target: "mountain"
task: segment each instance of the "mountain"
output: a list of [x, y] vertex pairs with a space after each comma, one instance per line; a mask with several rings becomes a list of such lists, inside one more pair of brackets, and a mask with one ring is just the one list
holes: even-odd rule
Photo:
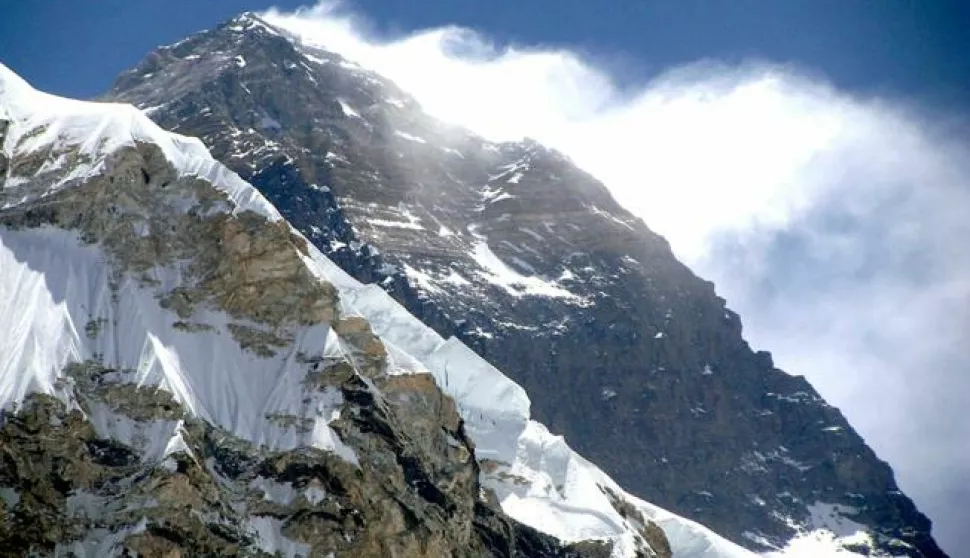
[[309, 242], [251, 185], [214, 159], [199, 140], [165, 131], [131, 105], [68, 100], [38, 92], [0, 64], [0, 328], [0, 556], [305, 556], [671, 557], [732, 558], [751, 554], [700, 526], [632, 496], [529, 416], [530, 401], [524, 390], [454, 337], [444, 339], [414, 317], [377, 285], [357, 282]]
[[[248, 14], [159, 50], [119, 77], [106, 98], [135, 104], [163, 128], [199, 137], [215, 157], [258, 189], [313, 246], [359, 282], [379, 286], [443, 338], [456, 337], [533, 396], [533, 414], [634, 494], [701, 523], [740, 545], [759, 551], [783, 547], [804, 531], [825, 529], [845, 538], [848, 548], [923, 557], [944, 556], [931, 535], [931, 523], [897, 487], [891, 468], [876, 456], [838, 410], [827, 404], [805, 379], [776, 369], [768, 352], [754, 352], [744, 340], [740, 319], [708, 283], [676, 260], [665, 241], [618, 204], [603, 185], [561, 155], [530, 140], [496, 144], [426, 115], [416, 101], [389, 81], [335, 54], [304, 42], [253, 14]], [[517, 475], [507, 459], [484, 457], [483, 468], [498, 475]], [[520, 520], [529, 513], [508, 511]]]

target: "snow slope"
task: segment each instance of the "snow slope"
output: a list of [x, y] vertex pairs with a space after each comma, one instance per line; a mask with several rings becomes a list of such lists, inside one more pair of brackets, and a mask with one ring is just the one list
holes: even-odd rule
[[[160, 306], [154, 290], [126, 277], [116, 284], [104, 253], [96, 246], [81, 244], [73, 232], [45, 227], [17, 231], [0, 228], [0, 349], [0, 408], [14, 408], [31, 392], [47, 393], [75, 406], [63, 370], [68, 363], [95, 359], [118, 370], [119, 380], [166, 390], [191, 413], [254, 443], [280, 449], [312, 446], [332, 451], [355, 463], [356, 457], [328, 425], [341, 402], [339, 394], [325, 392], [308, 399], [301, 387], [305, 368], [296, 365], [297, 354], [332, 354], [342, 349], [337, 333], [323, 325], [303, 328], [291, 344], [267, 359], [242, 350], [227, 330], [228, 316], [214, 310], [199, 310], [194, 319], [212, 326], [212, 330], [187, 332], [173, 326], [178, 316]], [[622, 517], [615, 503], [621, 500], [664, 528], [677, 558], [732, 558], [752, 555], [701, 526], [628, 495], [604, 473], [571, 450], [564, 440], [529, 418], [530, 401], [524, 390], [457, 340], [440, 338], [375, 285], [361, 285], [309, 244], [306, 266], [318, 277], [337, 286], [344, 314], [364, 316], [389, 349], [392, 374], [431, 372], [445, 392], [455, 398], [482, 465], [482, 484], [494, 490], [506, 514], [568, 542], [594, 538], [615, 540], [615, 556], [632, 556], [640, 527], [635, 517]], [[248, 208], [275, 222], [281, 216], [257, 191], [213, 159], [199, 141], [163, 131], [133, 107], [66, 100], [38, 92], [0, 64], [0, 118], [11, 121], [3, 151], [7, 157], [48, 150], [78, 149], [88, 157], [64, 180], [33, 196], [42, 196], [102, 170], [106, 154], [135, 142], [154, 142], [181, 173], [203, 177], [231, 197], [234, 213]], [[147, 426], [132, 425], [105, 409], [96, 409], [89, 418], [100, 434], [139, 448], [148, 459], [163, 461], [169, 453], [186, 450], [178, 421], [156, 421]], [[278, 412], [311, 420], [314, 427], [306, 431], [273, 423], [265, 417]], [[170, 289], [181, 280], [176, 270], [158, 267], [150, 272], [159, 289]], [[31, 177], [7, 177], [4, 189], [29, 182]], [[26, 198], [7, 202], [6, 207], [32, 201]]]
[[[56, 154], [68, 148], [75, 148], [88, 160], [75, 166], [61, 182], [51, 187], [50, 192], [75, 180], [96, 174], [102, 170], [105, 156], [122, 147], [143, 141], [157, 145], [172, 164], [184, 174], [198, 176], [210, 182], [233, 200], [238, 211], [252, 210], [272, 220], [282, 219], [275, 208], [252, 187], [212, 158], [200, 140], [164, 131], [132, 105], [89, 102], [63, 98], [38, 91], [0, 62], [0, 118], [14, 122], [1, 149], [7, 157], [44, 150]], [[11, 187], [32, 177], [8, 177], [6, 186]], [[65, 162], [63, 157], [47, 162], [40, 172]], [[22, 198], [18, 203], [30, 201]]]
[[488, 475], [482, 479], [484, 485], [495, 490], [506, 513], [518, 520], [566, 541], [596, 538], [616, 540], [617, 556], [633, 555], [635, 526], [616, 511], [601, 487], [606, 487], [633, 505], [647, 518], [661, 525], [669, 538], [675, 556], [687, 558], [741, 557], [752, 556], [750, 552], [720, 537], [703, 527], [627, 494], [603, 472], [571, 450], [562, 437], [553, 435], [542, 425], [529, 419], [529, 400], [524, 390], [453, 337], [445, 340], [409, 313], [376, 285], [361, 285], [315, 249], [307, 262], [316, 274], [338, 286], [346, 311], [357, 312], [370, 322], [374, 332], [386, 343], [396, 348], [406, 348], [416, 369], [399, 371], [403, 373], [422, 371], [422, 363], [435, 377], [442, 389], [456, 400], [479, 458], [498, 461], [505, 475]]

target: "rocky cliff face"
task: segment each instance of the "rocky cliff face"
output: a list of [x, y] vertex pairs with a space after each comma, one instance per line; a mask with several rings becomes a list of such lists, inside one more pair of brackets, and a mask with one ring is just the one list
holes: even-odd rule
[[753, 351], [743, 339], [740, 320], [717, 295], [712, 284], [696, 277], [673, 257], [666, 242], [617, 204], [601, 184], [558, 154], [530, 141], [497, 145], [427, 117], [412, 99], [387, 81], [333, 54], [301, 43], [249, 14], [154, 53], [117, 80], [108, 97], [135, 103], [165, 128], [200, 137], [215, 156], [259, 189], [309, 241], [358, 280], [379, 285], [441, 335], [455, 335], [534, 394], [534, 414], [636, 494], [704, 524], [752, 550], [783, 546], [801, 528], [826, 528], [841, 536], [863, 530], [868, 536], [845, 543], [867, 550], [930, 557], [943, 555], [930, 535], [930, 522], [896, 486], [890, 467], [879, 459], [839, 413], [803, 379], [774, 368], [769, 353]]
[[[36, 92], [0, 64], [0, 313], [6, 317], [0, 327], [0, 556], [428, 556], [563, 557], [670, 556], [666, 537], [644, 508], [603, 477], [601, 490], [611, 494], [618, 537], [558, 539], [508, 517], [495, 500], [508, 483], [484, 474], [477, 455], [495, 446], [459, 396], [442, 390], [442, 377], [408, 353], [413, 338], [433, 357], [444, 341], [400, 318], [392, 347], [371, 325], [402, 310], [387, 297], [375, 296], [336, 268], [287, 223], [253, 188], [211, 158], [199, 141], [163, 132], [133, 107], [68, 101]], [[499, 419], [480, 407], [475, 414], [493, 425]], [[515, 386], [496, 371], [490, 383]], [[367, 308], [360, 314], [346, 297]]]

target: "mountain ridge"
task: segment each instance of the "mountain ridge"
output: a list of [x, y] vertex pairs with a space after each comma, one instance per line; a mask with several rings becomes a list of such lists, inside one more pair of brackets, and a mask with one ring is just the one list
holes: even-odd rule
[[[77, 555], [281, 555], [534, 556], [669, 556], [670, 546], [685, 556], [744, 556], [748, 554], [705, 529], [630, 496], [528, 416], [529, 401], [523, 390], [456, 340], [439, 337], [373, 285], [360, 285], [314, 248], [245, 182], [199, 150], [201, 143], [166, 133], [127, 106], [59, 100], [37, 92], [0, 64], [3, 159], [0, 214], [0, 299], [5, 316], [0, 357], [0, 537], [4, 554]], [[542, 515], [528, 518], [540, 531], [505, 515], [496, 502], [499, 493], [554, 510], [557, 523]], [[513, 467], [512, 475], [482, 466]]]

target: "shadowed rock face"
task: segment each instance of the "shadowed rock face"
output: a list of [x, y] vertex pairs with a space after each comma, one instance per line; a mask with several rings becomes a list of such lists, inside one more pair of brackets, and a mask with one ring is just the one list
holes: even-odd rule
[[[33, 393], [14, 409], [0, 412], [0, 556], [125, 555], [154, 556], [271, 556], [267, 544], [288, 555], [319, 556], [509, 557], [516, 556], [578, 558], [601, 555], [581, 545], [573, 548], [512, 520], [483, 499], [475, 453], [453, 401], [441, 391], [430, 375], [387, 376], [387, 350], [362, 317], [340, 317], [337, 289], [312, 275], [301, 258], [308, 246], [285, 225], [252, 212], [233, 213], [228, 198], [204, 179], [180, 176], [155, 145], [140, 142], [108, 155], [102, 173], [65, 182], [62, 188], [37, 198], [51, 182], [64, 180], [72, 170], [68, 165], [48, 176], [32, 176], [27, 169], [40, 168], [31, 157], [9, 161], [19, 179], [0, 192], [13, 202], [0, 208], [0, 233], [35, 236], [40, 247], [51, 229], [75, 233], [84, 249], [98, 250], [108, 264], [112, 316], [120, 314], [125, 294], [118, 285], [150, 291], [183, 335], [229, 335], [256, 359], [271, 358], [280, 350], [293, 351], [293, 340], [305, 327], [329, 326], [345, 345], [339, 358], [297, 352], [295, 358], [306, 373], [301, 385], [305, 404], [321, 397], [336, 403], [329, 425], [355, 458], [305, 446], [285, 451], [243, 440], [180, 404], [169, 391], [131, 381], [136, 371], [110, 367], [110, 354], [67, 365], [51, 394]], [[93, 318], [80, 333], [91, 339], [124, 335], [112, 318]], [[266, 419], [299, 431], [315, 427], [306, 415], [277, 414]], [[150, 448], [159, 432], [176, 433], [179, 444], [156, 456]], [[102, 420], [130, 439], [103, 436], [97, 422]], [[227, 328], [200, 321], [200, 316], [228, 315]], [[159, 281], [177, 270], [177, 283]], [[266, 542], [265, 533], [280, 533], [280, 540]], [[183, 366], [204, 367], [206, 362], [182, 362]]]
[[359, 281], [376, 282], [442, 335], [455, 335], [518, 382], [533, 396], [533, 415], [635, 493], [753, 549], [784, 544], [820, 505], [871, 529], [879, 547], [914, 556], [943, 556], [930, 535], [930, 522], [897, 487], [890, 467], [876, 456], [836, 409], [827, 404], [805, 380], [776, 369], [768, 352], [754, 352], [743, 339], [740, 320], [717, 295], [712, 284], [697, 277], [674, 258], [666, 242], [615, 202], [603, 185], [558, 154], [532, 142], [493, 144], [425, 116], [415, 102], [391, 83], [328, 52], [301, 47], [252, 16], [246, 16], [154, 52], [118, 80], [107, 97], [134, 103], [167, 128], [200, 137], [216, 156], [257, 187], [306, 237]]

